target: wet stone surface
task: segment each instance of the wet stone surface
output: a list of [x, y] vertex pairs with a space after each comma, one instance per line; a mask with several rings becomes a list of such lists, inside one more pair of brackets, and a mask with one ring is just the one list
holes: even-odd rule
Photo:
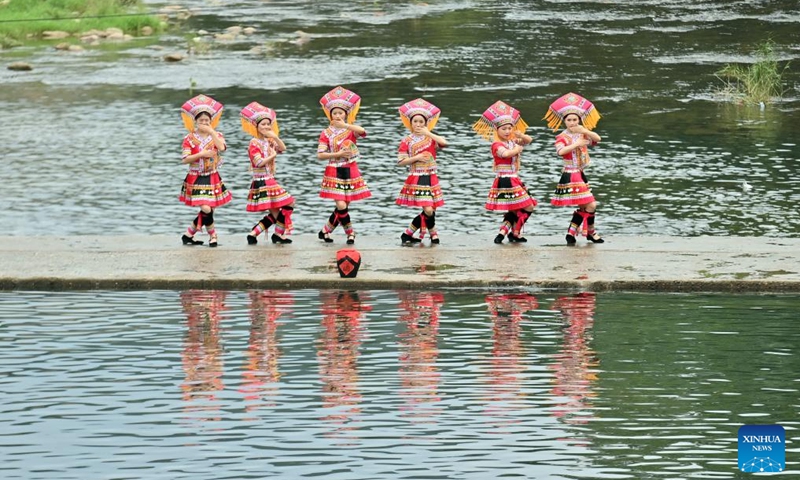
[[765, 241], [761, 238], [703, 237], [684, 238], [616, 237], [601, 245], [580, 242], [574, 247], [556, 244], [552, 237], [530, 237], [527, 244], [476, 245], [474, 236], [447, 236], [447, 245], [403, 247], [397, 241], [381, 236], [360, 236], [355, 247], [362, 255], [362, 264], [356, 279], [340, 278], [335, 266], [336, 251], [346, 247], [343, 243], [324, 244], [312, 235], [298, 235], [292, 245], [247, 245], [243, 238], [221, 237], [219, 248], [181, 246], [178, 238], [163, 236], [89, 236], [62, 238], [46, 237], [0, 237], [0, 261], [3, 266], [0, 282], [1, 289], [83, 289], [90, 288], [131, 289], [182, 288], [186, 287], [227, 288], [266, 287], [321, 288], [349, 286], [356, 288], [509, 286], [548, 288], [590, 288], [596, 290], [733, 291], [800, 291], [800, 269], [796, 269], [800, 240], [788, 239]]

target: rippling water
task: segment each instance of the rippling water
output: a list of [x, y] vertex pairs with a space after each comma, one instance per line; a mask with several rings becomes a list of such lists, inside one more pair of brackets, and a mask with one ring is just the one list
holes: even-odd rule
[[[295, 220], [298, 233], [317, 232], [331, 206], [317, 197], [323, 166], [315, 157], [316, 140], [325, 123], [317, 100], [332, 86], [345, 83], [364, 98], [359, 121], [370, 133], [362, 143], [362, 168], [375, 197], [352, 208], [360, 232], [396, 233], [414, 214], [393, 204], [406, 175], [395, 165], [395, 151], [403, 133], [395, 108], [405, 101], [423, 95], [444, 109], [438, 129], [452, 144], [439, 158], [447, 205], [440, 210], [438, 224], [444, 233], [492, 233], [498, 220], [482, 208], [492, 177], [488, 149], [469, 129], [484, 108], [501, 98], [520, 108], [536, 140], [524, 155], [523, 178], [543, 204], [527, 228], [532, 235], [564, 231], [570, 212], [549, 206], [549, 197], [561, 169], [552, 147], [552, 135], [540, 120], [552, 99], [572, 89], [593, 99], [604, 116], [598, 131], [605, 139], [595, 151], [589, 176], [602, 207], [597, 222], [604, 234], [794, 236], [800, 232], [793, 210], [800, 199], [798, 131], [798, 70], [800, 13], [793, 2], [723, 1], [676, 1], [390, 2], [357, 1], [349, 3], [245, 0], [222, 2], [180, 1], [195, 14], [177, 31], [119, 46], [107, 45], [74, 55], [34, 46], [0, 52], [3, 64], [20, 58], [36, 65], [30, 74], [0, 70], [0, 107], [6, 112], [4, 161], [0, 163], [7, 201], [14, 204], [0, 215], [8, 235], [180, 233], [194, 214], [176, 201], [185, 168], [177, 162], [182, 133], [178, 110], [192, 86], [227, 104], [221, 127], [231, 146], [222, 172], [236, 199], [216, 215], [222, 233], [244, 233], [257, 219], [244, 211], [248, 182], [246, 147], [248, 139], [238, 126], [238, 110], [255, 99], [276, 109], [288, 150], [280, 159], [278, 178], [298, 199]], [[763, 110], [719, 101], [717, 70], [728, 62], [751, 63], [756, 46], [771, 36], [782, 61], [791, 61], [784, 100]], [[162, 62], [164, 53], [186, 51], [187, 41], [203, 28], [211, 50], [176, 64]], [[218, 42], [212, 37], [235, 25], [256, 27], [256, 34]], [[166, 3], [147, 0], [147, 6], [156, 10]]]
[[0, 292], [0, 477], [7, 479], [117, 479], [328, 478], [332, 479], [639, 478], [737, 478], [737, 431], [742, 424], [780, 424], [786, 427], [788, 474], [797, 474], [799, 350], [798, 299], [788, 296], [595, 294], [375, 291], [300, 291]]

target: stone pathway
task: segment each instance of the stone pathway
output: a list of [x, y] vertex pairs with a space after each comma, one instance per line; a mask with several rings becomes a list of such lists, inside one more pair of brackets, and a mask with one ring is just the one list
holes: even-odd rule
[[292, 245], [277, 245], [261, 240], [257, 246], [247, 246], [244, 235], [220, 237], [220, 248], [182, 246], [179, 236], [0, 237], [0, 290], [131, 289], [172, 289], [195, 288], [235, 289], [260, 288], [348, 288], [359, 289], [477, 287], [512, 287], [636, 291], [745, 291], [800, 292], [800, 239], [712, 237], [613, 237], [603, 244], [590, 244], [581, 239], [577, 247], [564, 246], [562, 237], [529, 237], [529, 243], [493, 245], [491, 235], [484, 239], [468, 235], [443, 236], [441, 245], [432, 246], [428, 243], [402, 248], [398, 237], [358, 236], [356, 247], [362, 255], [362, 265], [356, 279], [340, 278], [335, 265], [336, 252], [345, 247], [343, 235], [335, 237], [337, 243], [325, 244], [312, 235], [295, 236]]

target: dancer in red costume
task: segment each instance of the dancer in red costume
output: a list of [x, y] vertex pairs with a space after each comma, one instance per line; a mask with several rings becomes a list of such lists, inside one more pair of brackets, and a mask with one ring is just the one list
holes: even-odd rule
[[356, 145], [357, 139], [367, 135], [365, 129], [354, 123], [361, 103], [361, 98], [355, 93], [338, 85], [320, 99], [320, 103], [330, 124], [320, 135], [317, 153], [319, 159], [328, 161], [324, 174], [319, 197], [334, 200], [335, 208], [328, 220], [318, 234], [319, 238], [327, 243], [334, 242], [330, 235], [340, 223], [347, 236], [346, 244], [354, 244], [356, 235], [350, 218], [349, 207], [351, 202], [369, 198], [371, 193], [358, 168], [359, 152]]
[[582, 230], [581, 225], [585, 223], [585, 232], [587, 240], [597, 244], [605, 242], [595, 230], [595, 214], [597, 205], [584, 171], [590, 162], [588, 147], [596, 145], [601, 141], [601, 137], [593, 131], [600, 118], [600, 114], [591, 102], [575, 93], [568, 93], [551, 104], [545, 117], [550, 128], [555, 132], [564, 123], [566, 127], [556, 138], [554, 147], [565, 163], [562, 173], [550, 203], [555, 206], [578, 206], [575, 210], [566, 235], [567, 245], [575, 245], [578, 233]]
[[[447, 142], [443, 137], [432, 133], [441, 113], [440, 109], [426, 100], [420, 98], [406, 103], [399, 108], [401, 120], [410, 133], [400, 142], [398, 165], [410, 167], [409, 175], [396, 201], [398, 205], [422, 208], [422, 212], [412, 220], [410, 225], [401, 236], [401, 241], [405, 244], [418, 243], [424, 238], [425, 230], [430, 231], [431, 244], [439, 244], [440, 240], [435, 225], [435, 209], [445, 204], [437, 173], [436, 155], [438, 150], [447, 146]], [[414, 238], [414, 232], [420, 230], [420, 238]]]
[[532, 142], [532, 138], [524, 133], [528, 126], [521, 117], [519, 111], [499, 100], [487, 109], [473, 126], [473, 130], [486, 140], [492, 141], [491, 152], [493, 159], [493, 170], [496, 176], [489, 193], [485, 208], [492, 211], [506, 211], [504, 218], [494, 243], [500, 244], [507, 234], [509, 242], [527, 242], [527, 239], [521, 236], [523, 226], [535, 209], [537, 202], [529, 193], [519, 176], [521, 164], [521, 154], [524, 148]]
[[182, 237], [183, 245], [203, 245], [202, 241], [193, 238], [204, 226], [209, 236], [209, 247], [215, 247], [219, 244], [214, 222], [214, 208], [230, 203], [232, 197], [222, 180], [218, 171], [223, 162], [220, 153], [227, 149], [223, 135], [216, 131], [223, 108], [222, 104], [205, 95], [199, 95], [184, 103], [181, 113], [184, 125], [190, 133], [184, 137], [182, 145], [182, 164], [189, 164], [189, 171], [184, 180], [179, 200], [186, 205], [200, 208], [198, 215]]
[[256, 102], [252, 102], [241, 111], [241, 122], [244, 131], [254, 137], [250, 142], [248, 150], [252, 180], [248, 196], [246, 210], [250, 212], [268, 212], [261, 220], [254, 225], [247, 237], [248, 244], [253, 245], [257, 244], [257, 238], [262, 232], [266, 234], [271, 225], [275, 224], [275, 231], [271, 238], [272, 243], [288, 244], [293, 242], [287, 236], [292, 230], [291, 216], [294, 208], [294, 199], [275, 179], [275, 161], [278, 154], [286, 151], [286, 146], [279, 136], [279, 128], [275, 111]]

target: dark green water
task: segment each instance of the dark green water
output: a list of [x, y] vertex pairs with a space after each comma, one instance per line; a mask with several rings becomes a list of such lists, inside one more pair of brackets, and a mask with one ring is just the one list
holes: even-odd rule
[[[543, 204], [527, 228], [530, 235], [564, 231], [570, 212], [549, 206], [549, 197], [561, 168], [542, 118], [549, 103], [568, 90], [590, 97], [604, 116], [597, 131], [605, 139], [594, 151], [589, 176], [601, 205], [597, 223], [603, 234], [795, 236], [800, 232], [794, 209], [800, 198], [798, 132], [798, 70], [795, 64], [800, 52], [800, 11], [795, 1], [655, 1], [405, 2], [251, 1], [177, 2], [195, 13], [179, 31], [127, 44], [92, 47], [75, 55], [37, 46], [0, 51], [2, 64], [23, 58], [36, 66], [29, 74], [0, 69], [0, 106], [3, 110], [4, 161], [0, 163], [7, 201], [14, 204], [1, 214], [6, 234], [65, 234], [180, 233], [193, 214], [176, 199], [185, 170], [178, 162], [181, 127], [178, 108], [193, 93], [209, 93], [227, 106], [221, 128], [231, 145], [222, 172], [236, 199], [216, 215], [223, 234], [242, 235], [256, 219], [244, 211], [249, 176], [245, 149], [248, 139], [238, 126], [238, 111], [253, 99], [277, 109], [288, 152], [280, 158], [278, 178], [298, 199], [295, 220], [298, 233], [317, 232], [331, 206], [317, 197], [323, 166], [315, 157], [316, 140], [325, 123], [317, 100], [334, 85], [345, 84], [364, 97], [359, 121], [370, 134], [362, 143], [362, 169], [375, 196], [352, 209], [360, 232], [397, 233], [414, 213], [393, 204], [406, 173], [395, 165], [395, 150], [404, 133], [395, 108], [406, 101], [423, 95], [444, 110], [437, 130], [453, 144], [439, 158], [447, 205], [439, 211], [439, 227], [446, 232], [492, 233], [498, 220], [482, 208], [492, 178], [488, 148], [469, 128], [487, 106], [501, 98], [520, 109], [536, 142], [523, 156], [523, 178]], [[772, 37], [783, 66], [789, 60], [784, 99], [763, 109], [723, 101], [714, 72], [727, 63], [752, 63], [757, 45]], [[167, 53], [187, 51], [187, 42], [203, 28], [210, 50], [173, 65], [161, 59]], [[218, 42], [213, 37], [231, 26], [255, 26], [256, 34]], [[149, 0], [146, 5], [155, 10], [166, 4]]]
[[207, 479], [238, 478], [414, 479], [745, 478], [737, 469], [737, 430], [744, 424], [780, 424], [786, 429], [786, 475], [798, 475], [798, 399], [800, 330], [797, 297], [777, 295], [675, 295], [445, 291], [298, 291], [5, 292], [0, 294], [0, 476], [5, 479]]

